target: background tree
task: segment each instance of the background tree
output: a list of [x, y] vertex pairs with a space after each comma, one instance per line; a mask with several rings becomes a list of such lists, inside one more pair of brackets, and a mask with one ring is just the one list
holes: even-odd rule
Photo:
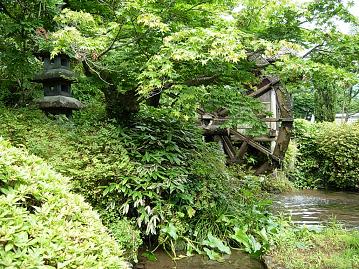
[[47, 0], [21, 1], [1, 0], [0, 3], [0, 94], [0, 100], [10, 105], [22, 104], [31, 100], [32, 94], [36, 88], [29, 82], [41, 64], [35, 59], [34, 54], [37, 50], [39, 37], [46, 39], [48, 36], [47, 32], [54, 30], [52, 21], [54, 16], [58, 14], [60, 5], [62, 1], [58, 0]]
[[313, 113], [319, 121], [332, 121], [338, 109], [338, 98], [357, 82], [357, 60], [359, 53], [357, 43], [358, 35], [356, 31], [349, 35], [342, 33], [337, 29], [338, 20], [352, 25], [354, 30], [359, 20], [347, 10], [353, 3], [345, 5], [343, 1], [312, 1], [300, 5], [290, 1], [242, 1], [242, 5], [237, 10], [237, 14], [233, 15], [238, 19], [238, 27], [273, 42], [286, 41], [296, 45], [293, 49], [283, 46], [280, 54], [272, 58], [272, 63], [269, 63], [268, 71], [272, 73], [278, 73], [287, 87], [294, 95], [294, 106], [297, 111], [297, 115], [306, 111]]
[[[246, 91], [255, 88], [260, 79], [259, 74], [279, 75], [287, 88], [299, 96], [302, 89], [312, 89], [317, 116], [326, 115], [322, 120], [332, 120], [338, 106], [338, 95], [355, 84], [357, 80], [355, 62], [358, 56], [357, 34], [348, 35], [338, 32], [334, 20], [340, 20], [357, 25], [357, 19], [348, 12], [348, 6], [337, 0], [307, 2], [299, 5], [289, 0], [277, 1], [169, 1], [154, 2], [149, 0], [113, 1], [65, 1], [59, 14], [59, 1], [36, 1], [26, 7], [19, 2], [1, 1], [1, 17], [4, 21], [2, 34], [5, 38], [1, 47], [4, 51], [1, 57], [1, 71], [6, 81], [1, 86], [9, 91], [14, 85], [23, 90], [33, 88], [26, 84], [39, 64], [32, 55], [34, 50], [50, 49], [53, 55], [64, 52], [77, 59], [85, 76], [81, 80], [90, 85], [95, 85], [103, 92], [108, 116], [126, 120], [139, 110], [141, 102], [155, 106], [171, 107], [177, 115], [188, 118], [194, 115], [197, 108], [205, 106], [209, 111], [225, 106], [236, 123], [260, 124], [256, 120], [262, 109], [259, 104], [245, 96]], [[265, 59], [265, 64], [259, 65], [252, 60], [255, 54]], [[13, 76], [18, 65], [17, 77], [21, 77], [20, 81]], [[22, 60], [13, 61], [12, 53]], [[55, 23], [50, 23], [55, 14]]]

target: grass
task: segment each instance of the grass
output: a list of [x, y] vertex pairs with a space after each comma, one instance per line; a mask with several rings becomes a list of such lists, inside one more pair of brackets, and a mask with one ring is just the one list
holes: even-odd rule
[[268, 254], [272, 259], [274, 266], [273, 268], [283, 267], [287, 269], [355, 269], [359, 268], [359, 231], [348, 231], [334, 225], [319, 231], [315, 231], [304, 228], [291, 228], [287, 229], [280, 234], [276, 240], [276, 245]]

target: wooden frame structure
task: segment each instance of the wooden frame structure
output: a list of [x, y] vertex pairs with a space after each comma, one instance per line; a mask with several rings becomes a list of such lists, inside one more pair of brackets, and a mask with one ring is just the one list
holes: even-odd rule
[[261, 119], [267, 123], [268, 129], [268, 135], [259, 137], [253, 137], [246, 135], [245, 126], [239, 126], [236, 128], [229, 128], [225, 129], [220, 127], [227, 119], [228, 111], [224, 109], [216, 113], [207, 113], [204, 111], [199, 110], [199, 117], [205, 136], [221, 143], [222, 147], [228, 158], [229, 163], [243, 163], [247, 152], [251, 152], [259, 156], [261, 161], [255, 166], [255, 174], [261, 174], [272, 171], [274, 168], [279, 166], [284, 157], [289, 144], [291, 131], [293, 123], [292, 106], [291, 97], [282, 86], [278, 78], [265, 77], [257, 87], [257, 90], [248, 93], [248, 96], [259, 99], [264, 105], [267, 111], [271, 112], [272, 116]]

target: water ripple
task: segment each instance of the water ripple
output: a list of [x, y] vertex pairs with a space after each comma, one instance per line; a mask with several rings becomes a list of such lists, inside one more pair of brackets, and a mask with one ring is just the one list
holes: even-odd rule
[[338, 222], [343, 224], [345, 227], [353, 229], [359, 229], [359, 193], [337, 192], [329, 192], [314, 190], [305, 190], [301, 191], [283, 194], [273, 197], [273, 211], [276, 213], [281, 213], [287, 216], [291, 216], [292, 222], [299, 225], [314, 226], [323, 226], [334, 219]]

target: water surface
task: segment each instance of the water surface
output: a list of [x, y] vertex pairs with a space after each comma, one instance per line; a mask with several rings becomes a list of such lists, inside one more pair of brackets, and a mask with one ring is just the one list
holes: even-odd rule
[[359, 229], [359, 193], [341, 192], [331, 192], [315, 190], [302, 190], [294, 192], [281, 194], [274, 197], [273, 206], [275, 213], [282, 213], [289, 216], [290, 215], [293, 222], [297, 224], [309, 226], [324, 226], [334, 219], [338, 222], [343, 224], [346, 228]]
[[[326, 225], [335, 218], [337, 222], [342, 223], [345, 227], [353, 229], [359, 229], [359, 193], [337, 192], [329, 192], [314, 190], [302, 190], [294, 192], [281, 194], [273, 197], [273, 209], [275, 213], [290, 216], [293, 222], [300, 225], [313, 226], [317, 227]], [[155, 253], [157, 261], [151, 262], [142, 257], [139, 263], [135, 268], [140, 269], [170, 269], [174, 268], [179, 269], [265, 269], [264, 265], [259, 261], [240, 251], [233, 250], [231, 255], [226, 257], [223, 262], [212, 261], [203, 255], [196, 255], [178, 260], [174, 261], [163, 251], [160, 250]]]
[[171, 259], [164, 251], [160, 250], [155, 253], [157, 261], [152, 262], [145, 259], [141, 257], [139, 264], [134, 268], [141, 269], [170, 269], [174, 268], [179, 269], [263, 269], [265, 268], [262, 262], [252, 258], [247, 254], [237, 250], [232, 250], [232, 254], [225, 256], [223, 262], [212, 261], [208, 259], [205, 255], [195, 255], [191, 257], [187, 257], [176, 261], [171, 260]]

